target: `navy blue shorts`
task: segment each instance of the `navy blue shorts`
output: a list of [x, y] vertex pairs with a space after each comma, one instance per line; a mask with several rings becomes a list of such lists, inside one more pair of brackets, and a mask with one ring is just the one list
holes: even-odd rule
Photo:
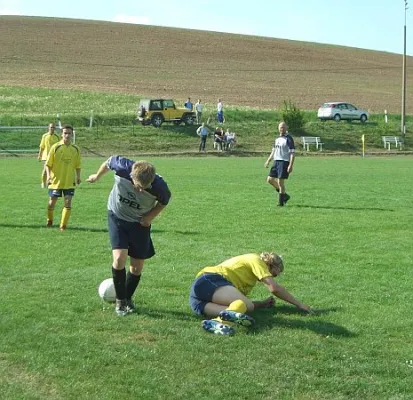
[[108, 228], [112, 249], [128, 249], [128, 255], [133, 258], [140, 259], [150, 259], [155, 253], [151, 237], [151, 228], [142, 226], [137, 222], [131, 222], [120, 219], [111, 211], [108, 211]]
[[196, 314], [200, 315], [204, 315], [204, 309], [207, 303], [212, 301], [213, 294], [214, 294], [217, 288], [228, 285], [233, 286], [233, 284], [229, 281], [219, 274], [209, 273], [205, 273], [196, 279], [193, 283], [190, 291], [189, 302], [191, 308]]
[[75, 189], [73, 188], [71, 189], [49, 189], [48, 193], [49, 195], [49, 197], [53, 197], [58, 198], [64, 196], [74, 196]]
[[289, 165], [289, 161], [277, 160], [275, 160], [271, 168], [269, 174], [269, 176], [273, 178], [284, 179], [288, 179], [289, 175], [288, 171], [287, 170]]

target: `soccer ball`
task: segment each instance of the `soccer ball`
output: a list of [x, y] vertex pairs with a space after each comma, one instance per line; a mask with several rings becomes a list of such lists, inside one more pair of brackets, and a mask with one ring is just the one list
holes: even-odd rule
[[108, 279], [103, 280], [99, 287], [98, 290], [99, 295], [101, 299], [107, 302], [115, 302], [116, 298], [116, 294], [114, 285], [113, 280], [112, 278], [108, 278]]

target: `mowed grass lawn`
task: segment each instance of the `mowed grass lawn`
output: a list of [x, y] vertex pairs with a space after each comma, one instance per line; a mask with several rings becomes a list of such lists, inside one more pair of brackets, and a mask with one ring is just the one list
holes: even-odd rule
[[[93, 186], [84, 182], [104, 159], [84, 158], [83, 182], [76, 192], [69, 228], [66, 232], [45, 228], [47, 191], [40, 189], [40, 164], [34, 158], [0, 158], [1, 255], [0, 391], [4, 399], [413, 399], [413, 262], [412, 239], [413, 213], [412, 157], [392, 158], [329, 157], [317, 158], [297, 157], [295, 170], [287, 184], [291, 199], [287, 207], [277, 209], [275, 192], [266, 182], [265, 158], [151, 158], [170, 186], [173, 196], [171, 203], [153, 225], [153, 238], [158, 255], [147, 261], [136, 297], [139, 313], [122, 318], [115, 316], [113, 305], [101, 302], [96, 289], [103, 279], [110, 277], [111, 255], [106, 225], [106, 200], [114, 179], [110, 174]], [[211, 335], [201, 330], [200, 319], [192, 315], [187, 300], [190, 285], [198, 270], [235, 255], [273, 249], [285, 258], [285, 272], [278, 280], [297, 297], [317, 310], [316, 316], [303, 315], [292, 306], [279, 301], [275, 308], [255, 312], [256, 326], [230, 337]], [[259, 299], [269, 295], [259, 283], [250, 296]], [[62, 204], [60, 200], [55, 214], [57, 220]]]

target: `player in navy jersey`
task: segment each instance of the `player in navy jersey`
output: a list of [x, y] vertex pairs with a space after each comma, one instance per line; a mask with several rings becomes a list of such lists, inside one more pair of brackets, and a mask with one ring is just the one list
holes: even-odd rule
[[291, 197], [286, 193], [285, 180], [288, 179], [290, 173], [292, 173], [295, 156], [295, 147], [293, 138], [288, 134], [286, 122], [280, 122], [278, 127], [279, 135], [275, 141], [275, 143], [270, 155], [265, 163], [265, 168], [267, 168], [271, 160], [275, 160], [274, 161], [267, 178], [267, 182], [272, 185], [279, 194], [279, 199], [278, 206], [284, 206]]
[[[109, 195], [107, 206], [108, 210], [108, 227], [113, 256], [112, 273], [116, 294], [116, 313], [121, 316], [136, 310], [132, 297], [139, 283], [145, 259], [151, 258], [155, 253], [151, 237], [151, 223], [167, 205], [170, 199], [171, 195], [167, 184], [160, 175], [156, 174], [155, 168], [151, 163], [144, 161], [133, 161], [120, 156], [114, 155], [104, 162], [99, 168], [96, 174], [91, 174], [87, 180], [90, 183], [94, 183], [111, 170], [115, 172], [114, 185]], [[128, 255], [130, 259], [130, 267], [127, 275], [125, 268]]]

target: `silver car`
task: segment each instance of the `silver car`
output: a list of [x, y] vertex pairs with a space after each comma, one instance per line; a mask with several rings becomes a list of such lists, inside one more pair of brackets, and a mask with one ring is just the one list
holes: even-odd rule
[[318, 118], [323, 121], [328, 120], [333, 120], [337, 121], [344, 120], [359, 120], [363, 123], [367, 121], [369, 117], [369, 113], [367, 111], [360, 109], [349, 103], [343, 102], [331, 102], [325, 103], [318, 109]]

